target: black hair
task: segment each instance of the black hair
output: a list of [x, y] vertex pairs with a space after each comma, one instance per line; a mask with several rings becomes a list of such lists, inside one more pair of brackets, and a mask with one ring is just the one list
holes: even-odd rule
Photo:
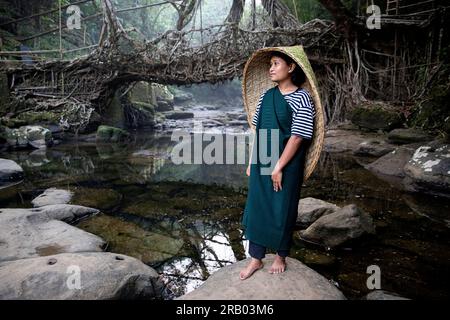
[[272, 51], [270, 57], [271, 58], [275, 56], [281, 58], [289, 65], [294, 62], [295, 66], [295, 67], [291, 75], [291, 79], [294, 84], [298, 87], [302, 86], [306, 80], [306, 76], [302, 69], [292, 58], [285, 54], [281, 52], [276, 51]]

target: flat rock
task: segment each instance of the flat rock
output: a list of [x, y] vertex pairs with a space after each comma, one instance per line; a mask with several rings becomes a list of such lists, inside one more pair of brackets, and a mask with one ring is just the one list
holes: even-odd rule
[[318, 219], [323, 216], [337, 211], [340, 207], [328, 202], [319, 199], [308, 197], [300, 200], [298, 205], [298, 209], [297, 224], [301, 226], [306, 228]]
[[58, 206], [68, 206], [66, 205], [51, 205], [33, 209], [0, 209], [0, 261], [9, 261], [27, 258], [70, 252], [101, 252], [106, 243], [99, 237], [79, 229], [59, 220], [64, 219], [71, 220], [75, 219], [76, 213], [80, 206], [74, 206], [73, 211], [65, 210], [58, 210]]
[[68, 190], [59, 189], [53, 188], [48, 188], [41, 194], [35, 198], [31, 201], [34, 207], [41, 207], [46, 205], [55, 204], [65, 204], [69, 203], [72, 197], [72, 192]]
[[375, 228], [371, 216], [367, 213], [361, 210], [356, 205], [352, 204], [344, 207], [333, 213], [323, 216], [317, 220], [305, 230], [301, 231], [300, 235], [302, 239], [320, 244], [329, 247], [336, 247], [352, 239], [356, 239], [366, 233], [371, 234], [375, 233]]
[[297, 260], [287, 257], [287, 270], [280, 274], [269, 274], [269, 270], [275, 256], [269, 253], [264, 260], [264, 268], [255, 272], [251, 277], [243, 281], [239, 279], [239, 273], [248, 263], [250, 258], [235, 263], [224, 267], [220, 269], [213, 274], [198, 288], [185, 295], [178, 298], [178, 300], [199, 300], [203, 299], [212, 300], [342, 300], [346, 299], [342, 292], [335, 287], [330, 281], [315, 271]]
[[137, 259], [123, 255], [104, 252], [106, 253], [65, 253], [42, 257], [32, 258], [0, 263], [0, 300], [17, 299], [30, 300], [34, 299], [55, 300], [79, 300], [134, 299], [148, 299], [160, 296], [162, 285], [157, 272]]

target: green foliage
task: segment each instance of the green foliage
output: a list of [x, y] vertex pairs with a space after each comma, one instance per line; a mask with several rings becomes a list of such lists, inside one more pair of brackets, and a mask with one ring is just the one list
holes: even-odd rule
[[297, 14], [297, 17], [301, 23], [305, 23], [312, 20], [317, 18], [320, 19], [327, 19], [331, 20], [332, 18], [328, 11], [322, 6], [318, 0], [282, 0], [289, 8], [291, 12], [295, 15]]
[[[412, 111], [409, 121], [410, 126], [422, 128], [422, 129], [436, 132], [442, 137], [450, 141], [450, 109], [449, 105], [450, 97], [450, 45], [441, 48], [441, 51], [438, 53], [440, 60], [443, 64], [440, 68], [433, 82], [428, 85], [429, 89], [424, 98], [416, 103]], [[418, 71], [418, 82], [425, 86], [426, 77], [429, 70], [425, 67], [421, 67]]]

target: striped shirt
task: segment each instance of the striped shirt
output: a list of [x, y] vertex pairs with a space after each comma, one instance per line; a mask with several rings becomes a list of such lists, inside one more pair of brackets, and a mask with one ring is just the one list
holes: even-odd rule
[[[312, 139], [314, 123], [314, 119], [316, 115], [313, 99], [307, 90], [300, 88], [295, 91], [287, 94], [283, 94], [283, 96], [291, 108], [293, 112], [292, 116], [291, 135], [296, 135], [306, 139]], [[256, 110], [251, 123], [256, 126], [257, 124], [259, 114], [259, 110], [265, 94], [269, 89], [267, 89], [260, 96]]]

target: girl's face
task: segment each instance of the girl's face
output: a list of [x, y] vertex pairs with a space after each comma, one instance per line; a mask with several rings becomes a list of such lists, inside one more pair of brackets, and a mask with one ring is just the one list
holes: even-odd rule
[[294, 70], [293, 69], [294, 66], [289, 66], [284, 59], [275, 56], [271, 58], [270, 63], [269, 75], [271, 80], [275, 82], [283, 81], [284, 80], [288, 78], [290, 78], [291, 74], [290, 70]]

